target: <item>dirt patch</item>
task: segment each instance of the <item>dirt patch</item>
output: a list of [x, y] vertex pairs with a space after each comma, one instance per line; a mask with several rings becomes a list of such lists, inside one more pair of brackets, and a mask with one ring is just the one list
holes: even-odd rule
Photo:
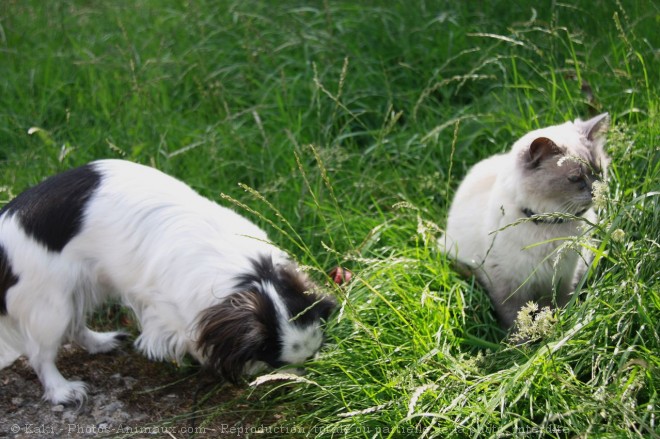
[[[12, 366], [0, 371], [0, 437], [19, 438], [75, 438], [124, 436], [141, 437], [242, 437], [241, 430], [263, 420], [262, 413], [255, 413], [245, 389], [227, 384], [219, 383], [217, 377], [195, 368], [181, 370], [170, 364], [150, 361], [129, 347], [110, 354], [90, 355], [82, 349], [66, 344], [61, 350], [57, 364], [62, 374], [68, 379], [84, 380], [88, 386], [88, 400], [81, 409], [60, 405], [54, 406], [42, 400], [43, 389], [35, 373], [24, 358], [20, 358]], [[229, 405], [233, 410], [218, 413], [218, 407]]]

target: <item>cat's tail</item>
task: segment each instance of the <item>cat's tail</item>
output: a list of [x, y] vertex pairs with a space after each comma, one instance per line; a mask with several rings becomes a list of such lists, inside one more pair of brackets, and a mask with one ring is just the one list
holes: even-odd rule
[[20, 350], [23, 343], [21, 343], [21, 336], [9, 318], [5, 317], [0, 317], [0, 370], [1, 370], [11, 365], [21, 354]]

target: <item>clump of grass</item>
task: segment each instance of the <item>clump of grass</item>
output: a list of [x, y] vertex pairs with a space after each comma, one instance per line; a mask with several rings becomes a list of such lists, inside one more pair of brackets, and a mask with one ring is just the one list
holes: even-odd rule
[[[454, 275], [444, 259], [423, 235], [435, 228], [424, 227], [426, 211], [404, 197], [407, 214], [390, 212], [373, 233], [379, 235], [378, 258], [364, 258], [356, 283], [345, 292], [352, 306], [343, 310], [342, 319], [328, 328], [333, 340], [325, 353], [311, 368], [315, 385], [295, 387], [287, 401], [304, 401], [314, 408], [296, 422], [310, 426], [309, 436], [331, 437], [346, 433], [367, 437], [396, 437], [410, 435], [426, 437], [532, 435], [556, 437], [613, 433], [630, 436], [654, 435], [657, 428], [657, 357], [647, 345], [657, 343], [657, 278], [648, 272], [639, 277], [658, 256], [658, 245], [653, 238], [631, 243], [623, 225], [634, 215], [644, 236], [657, 236], [657, 194], [650, 186], [658, 177], [657, 153], [630, 145], [633, 136], [642, 141], [649, 132], [658, 132], [658, 126], [650, 119], [636, 125], [642, 134], [627, 133], [627, 153], [650, 159], [648, 166], [637, 162], [630, 168], [632, 158], [618, 155], [622, 140], [615, 131], [612, 141], [613, 172], [617, 177], [609, 182], [614, 198], [602, 189], [597, 195], [601, 221], [595, 225], [596, 261], [579, 297], [556, 317], [546, 310], [530, 321], [528, 335], [540, 342], [515, 347], [500, 343], [502, 335], [482, 328], [494, 325], [487, 300], [479, 289]], [[505, 100], [517, 95], [522, 116], [529, 119], [518, 127], [520, 132], [546, 124], [530, 111], [540, 111], [523, 103], [541, 100], [547, 94], [557, 100], [547, 106], [569, 118], [574, 110], [557, 108], [583, 99], [579, 88], [569, 88], [566, 79], [547, 74], [538, 66], [522, 74], [519, 53], [508, 54], [514, 68], [511, 86], [503, 90]], [[622, 181], [633, 182], [621, 174], [642, 172], [636, 190], [628, 186], [629, 197], [615, 198], [623, 190]], [[575, 44], [576, 36], [566, 32], [549, 32], [551, 42]], [[521, 59], [525, 66], [532, 67], [532, 59]], [[572, 49], [574, 63], [580, 55]], [[557, 98], [560, 89], [566, 96]], [[546, 64], [549, 73], [554, 66]]]

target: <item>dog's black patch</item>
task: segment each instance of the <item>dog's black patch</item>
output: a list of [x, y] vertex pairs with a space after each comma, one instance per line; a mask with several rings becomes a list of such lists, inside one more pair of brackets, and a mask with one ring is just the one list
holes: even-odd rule
[[16, 214], [26, 233], [45, 246], [51, 251], [60, 252], [69, 241], [79, 233], [83, 220], [86, 205], [95, 190], [100, 184], [102, 176], [91, 163], [51, 177], [39, 184], [25, 191], [6, 205], [0, 212], [0, 217], [9, 214]]
[[18, 281], [18, 277], [13, 272], [4, 248], [0, 244], [0, 315], [3, 315], [7, 313], [6, 300], [6, 294], [9, 288], [16, 284]]
[[318, 295], [312, 291], [314, 285], [302, 274], [296, 271], [293, 266], [275, 266], [271, 257], [263, 256], [252, 261], [253, 268], [237, 278], [237, 291], [219, 304], [206, 309], [200, 317], [198, 347], [208, 359], [208, 365], [219, 372], [225, 378], [236, 382], [243, 372], [246, 364], [251, 361], [261, 361], [275, 368], [285, 366], [281, 359], [282, 343], [276, 305], [268, 294], [262, 290], [264, 283], [272, 284], [285, 305], [289, 315], [283, 318], [293, 318], [296, 325], [305, 326], [328, 318], [336, 303], [328, 297]]
[[273, 302], [264, 294], [249, 290], [235, 293], [219, 304], [208, 308], [200, 315], [199, 326], [200, 330], [197, 342], [198, 347], [207, 358], [207, 365], [217, 372], [226, 379], [236, 383], [242, 374], [247, 363], [251, 361], [262, 361], [273, 367], [279, 367], [283, 365], [279, 359], [281, 352], [281, 344], [279, 338], [279, 330]]
[[242, 289], [254, 289], [256, 285], [260, 285], [265, 282], [271, 283], [281, 298], [294, 322], [298, 325], [305, 326], [316, 322], [320, 319], [327, 320], [336, 303], [328, 297], [321, 296], [313, 292], [314, 286], [305, 275], [297, 271], [294, 265], [275, 266], [271, 257], [261, 256], [257, 259], [252, 260], [253, 271], [239, 277], [238, 287]]

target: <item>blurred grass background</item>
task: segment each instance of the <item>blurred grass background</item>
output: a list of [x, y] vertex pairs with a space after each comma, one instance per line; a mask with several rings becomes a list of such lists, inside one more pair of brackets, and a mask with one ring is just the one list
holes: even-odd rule
[[[328, 345], [303, 382], [270, 382], [244, 392], [254, 419], [261, 416], [275, 427], [297, 426], [308, 437], [515, 437], [659, 437], [660, 297], [658, 280], [660, 224], [660, 124], [658, 117], [660, 70], [660, 4], [652, 1], [576, 1], [569, 3], [518, 1], [245, 1], [121, 0], [111, 2], [4, 0], [0, 7], [0, 204], [51, 174], [94, 159], [116, 157], [152, 165], [183, 180], [208, 197], [234, 206], [268, 230], [273, 240], [310, 268], [321, 284], [326, 270], [339, 263], [355, 271], [355, 282], [337, 293], [343, 307], [328, 327]], [[543, 342], [517, 347], [508, 344], [494, 321], [487, 296], [471, 280], [459, 277], [435, 248], [453, 192], [471, 164], [507, 148], [527, 130], [609, 111], [613, 120], [608, 150], [613, 159], [609, 187], [593, 242], [597, 258], [582, 290]], [[246, 415], [236, 401], [206, 410], [202, 421], [211, 426], [217, 416], [235, 412], [237, 426]]]

